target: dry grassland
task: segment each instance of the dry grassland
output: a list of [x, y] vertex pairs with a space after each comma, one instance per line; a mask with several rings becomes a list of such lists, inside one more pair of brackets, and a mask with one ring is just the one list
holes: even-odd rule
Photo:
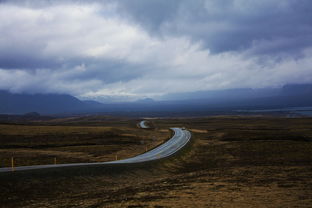
[[[308, 118], [239, 117], [210, 117], [197, 119], [163, 119], [153, 120], [155, 126], [161, 130], [176, 126], [184, 126], [192, 130], [192, 143], [175, 157], [155, 163], [128, 167], [104, 167], [84, 172], [65, 170], [61, 172], [12, 175], [1, 175], [0, 197], [3, 207], [98, 207], [152, 207], [156, 208], [165, 207], [217, 207], [258, 208], [266, 207], [270, 208], [285, 207], [312, 207], [312, 119]], [[136, 134], [127, 130], [121, 125], [122, 132], [115, 138], [133, 138], [129, 134]], [[168, 134], [164, 131], [153, 130], [144, 133], [148, 134], [160, 133]], [[102, 135], [104, 130], [97, 129]], [[95, 154], [91, 151], [85, 154]], [[89, 157], [80, 155], [75, 157]], [[76, 152], [84, 152], [80, 150]]]

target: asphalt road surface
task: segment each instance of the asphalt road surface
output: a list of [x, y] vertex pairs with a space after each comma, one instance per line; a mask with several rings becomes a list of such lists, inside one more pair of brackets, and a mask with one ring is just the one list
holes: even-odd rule
[[[174, 132], [173, 137], [166, 142], [156, 148], [149, 151], [145, 153], [131, 158], [120, 160], [106, 162], [86, 163], [77, 163], [50, 165], [43, 165], [25, 166], [15, 167], [13, 171], [21, 171], [42, 169], [51, 168], [73, 167], [88, 166], [93, 166], [113, 164], [124, 164], [139, 163], [151, 161], [161, 159], [172, 155], [183, 147], [189, 142], [191, 137], [191, 133], [187, 130], [179, 128], [171, 128]], [[0, 172], [10, 172], [13, 170], [10, 168], [0, 168]]]
[[150, 127], [146, 125], [146, 121], [144, 120], [139, 123], [140, 128], [145, 129], [146, 129]]

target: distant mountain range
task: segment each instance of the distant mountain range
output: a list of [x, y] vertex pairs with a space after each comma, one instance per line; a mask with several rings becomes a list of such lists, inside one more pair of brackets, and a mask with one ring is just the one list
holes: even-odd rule
[[5, 91], [0, 91], [0, 113], [5, 114], [22, 114], [30, 112], [37, 112], [43, 114], [52, 114], [72, 112], [79, 112], [93, 108], [96, 106], [96, 102], [93, 101], [91, 102], [86, 101], [86, 102], [80, 100], [74, 97], [69, 95], [55, 94], [15, 94]]
[[164, 96], [162, 101], [155, 101], [149, 98], [145, 98], [134, 102], [115, 103], [111, 104], [105, 104], [90, 100], [88, 101], [82, 101], [70, 95], [54, 94], [16, 94], [5, 91], [0, 91], [0, 114], [23, 114], [31, 112], [37, 112], [41, 114], [69, 114], [92, 113], [119, 113], [123, 112], [127, 113], [132, 112], [161, 112], [165, 113], [176, 112], [195, 112], [221, 110], [254, 109], [282, 108], [291, 107], [299, 107], [312, 106], [312, 84], [300, 84], [296, 85], [287, 85], [281, 88], [248, 89], [250, 88], [221, 90], [171, 94]]
[[278, 108], [289, 107], [295, 107], [312, 106], [312, 84], [293, 84], [291, 85], [286, 85], [280, 88], [269, 88], [253, 89], [249, 88], [205, 91], [186, 93], [179, 93], [166, 95], [163, 99], [170, 100], [174, 102], [180, 101], [185, 104], [202, 106], [203, 108], [207, 107], [220, 108], [269, 108], [274, 107]]

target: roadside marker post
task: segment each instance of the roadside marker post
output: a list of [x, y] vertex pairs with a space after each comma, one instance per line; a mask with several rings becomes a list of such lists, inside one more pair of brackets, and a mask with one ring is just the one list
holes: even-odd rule
[[55, 156], [54, 159], [54, 165], [56, 165], [57, 161]]
[[115, 160], [118, 160], [118, 155], [116, 153], [115, 158]]
[[149, 151], [148, 150], [147, 146], [145, 146], [145, 152]]
[[14, 171], [15, 170], [14, 165], [14, 157], [11, 157], [11, 170]]

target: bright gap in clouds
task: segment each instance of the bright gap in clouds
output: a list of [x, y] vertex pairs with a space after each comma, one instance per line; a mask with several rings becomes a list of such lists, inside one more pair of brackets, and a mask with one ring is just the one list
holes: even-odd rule
[[[312, 61], [312, 48], [306, 47], [300, 51], [300, 56], [292, 56], [292, 54], [274, 55], [257, 55], [256, 51], [263, 50], [265, 43], [269, 48], [280, 42], [273, 40], [266, 40], [254, 41], [251, 47], [241, 50], [223, 51], [219, 53], [211, 53], [204, 40], [194, 39], [191, 34], [183, 33], [178, 35], [173, 33], [153, 34], [140, 23], [126, 18], [127, 16], [119, 14], [119, 3], [74, 3], [68, 1], [64, 3], [46, 4], [36, 7], [27, 4], [7, 3], [0, 4], [0, 88], [14, 92], [43, 93], [67, 93], [82, 98], [102, 100], [106, 98], [121, 100], [133, 100], [145, 97], [157, 98], [167, 93], [188, 92], [203, 90], [250, 87], [255, 88], [277, 86], [289, 83], [307, 83], [312, 81], [311, 71]], [[173, 22], [167, 21], [164, 28], [171, 24], [178, 24], [175, 19]]]

